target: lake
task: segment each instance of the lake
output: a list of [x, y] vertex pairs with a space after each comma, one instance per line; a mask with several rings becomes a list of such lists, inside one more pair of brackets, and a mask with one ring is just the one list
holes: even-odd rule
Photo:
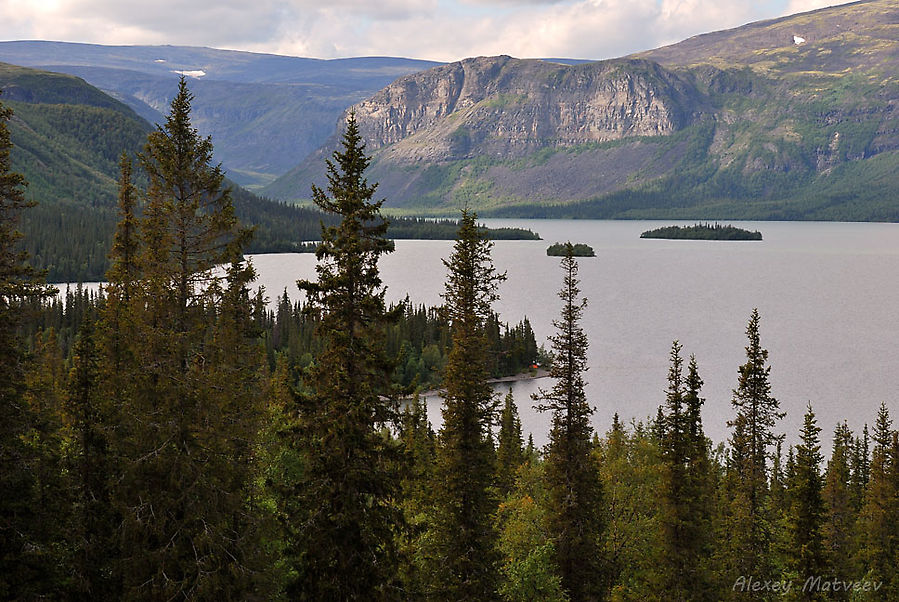
[[[679, 221], [484, 220], [489, 226], [520, 226], [539, 232], [543, 241], [497, 241], [493, 251], [494, 264], [508, 275], [496, 307], [504, 321], [516, 322], [527, 315], [540, 342], [546, 339], [559, 312], [558, 292], [562, 276], [558, 258], [545, 256], [545, 248], [553, 242], [569, 240], [591, 244], [598, 257], [579, 259], [582, 292], [590, 301], [582, 324], [590, 340], [587, 396], [595, 407], [594, 428], [604, 433], [616, 412], [626, 421], [652, 416], [665, 397], [669, 350], [674, 339], [681, 341], [685, 357], [695, 353], [704, 385], [706, 432], [718, 443], [728, 436], [727, 420], [732, 417], [731, 392], [737, 382], [737, 367], [745, 361], [745, 327], [753, 307], [760, 309], [762, 345], [770, 351], [772, 392], [788, 415], [778, 427], [794, 441], [807, 403], [812, 401], [827, 449], [835, 423], [845, 418], [856, 432], [866, 423], [872, 424], [879, 404], [885, 400], [894, 416], [899, 414], [899, 278], [899, 224], [807, 222], [730, 222], [740, 227], [763, 232], [763, 242], [642, 240], [640, 232]], [[381, 270], [390, 301], [409, 295], [411, 303], [439, 304], [445, 273], [441, 260], [449, 255], [453, 241], [396, 241], [396, 252], [382, 259]], [[271, 298], [286, 290], [296, 299], [295, 279], [315, 277], [314, 255], [256, 255], [252, 259]], [[552, 386], [547, 378], [513, 385], [525, 432], [532, 432], [538, 445], [546, 442], [548, 416], [533, 413], [529, 396], [539, 386]], [[438, 398], [428, 403], [432, 422], [440, 422]]]
[[[778, 426], [794, 442], [807, 404], [811, 400], [822, 429], [822, 447], [829, 450], [833, 427], [844, 418], [857, 433], [865, 422], [872, 425], [878, 405], [885, 400], [896, 420], [899, 413], [899, 224], [808, 222], [729, 222], [743, 228], [762, 231], [763, 242], [640, 240], [643, 231], [678, 221], [484, 220], [489, 226], [520, 226], [539, 232], [543, 241], [497, 241], [493, 251], [494, 263], [509, 276], [500, 288], [501, 299], [495, 306], [504, 321], [517, 322], [527, 315], [540, 342], [550, 335], [561, 304], [557, 296], [562, 277], [558, 258], [545, 256], [546, 246], [561, 240], [591, 244], [598, 257], [579, 259], [582, 292], [590, 301], [582, 324], [590, 340], [587, 396], [595, 407], [594, 427], [604, 433], [616, 412], [626, 421], [652, 416], [664, 399], [671, 341], [680, 340], [685, 357], [695, 353], [704, 383], [704, 422], [707, 433], [718, 443], [730, 434], [725, 422], [732, 417], [731, 392], [737, 383], [737, 367], [745, 361], [745, 327], [754, 306], [760, 311], [762, 344], [770, 354], [772, 392], [788, 415]], [[408, 294], [412, 304], [440, 304], [445, 272], [441, 259], [449, 256], [453, 241], [400, 241], [380, 265], [389, 300], [400, 300]], [[311, 254], [253, 255], [252, 259], [270, 299], [287, 289], [293, 299], [299, 296], [295, 280], [315, 277], [315, 257]], [[540, 386], [550, 388], [548, 378], [513, 384], [525, 432], [532, 432], [538, 445], [546, 442], [549, 417], [531, 411], [530, 395]], [[435, 428], [440, 419], [440, 399], [429, 400], [429, 413]]]

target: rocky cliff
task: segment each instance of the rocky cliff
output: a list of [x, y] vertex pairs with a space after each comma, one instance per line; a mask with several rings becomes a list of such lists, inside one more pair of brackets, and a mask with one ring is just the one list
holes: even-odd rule
[[[486, 214], [536, 216], [829, 219], [899, 219], [899, 184], [892, 175], [899, 167], [899, 78], [894, 67], [899, 57], [899, 0], [868, 0], [705, 35], [626, 59], [571, 65], [501, 56], [468, 59], [401, 78], [353, 108], [374, 159], [369, 177], [381, 183], [380, 191], [390, 205], [424, 213], [452, 213], [465, 202]], [[308, 199], [311, 182], [322, 183], [324, 159], [337, 144], [338, 136], [265, 190], [271, 196], [288, 199]]]
[[617, 140], [627, 137], [669, 135], [689, 125], [703, 106], [702, 98], [694, 86], [656, 64], [645, 60], [615, 61], [572, 66], [500, 56], [468, 59], [401, 78], [352, 109], [371, 150], [391, 146], [385, 157], [404, 162], [456, 160], [481, 155], [519, 157], [540, 148]]

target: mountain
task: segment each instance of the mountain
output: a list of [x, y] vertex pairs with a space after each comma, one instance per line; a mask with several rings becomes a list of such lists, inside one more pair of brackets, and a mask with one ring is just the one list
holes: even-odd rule
[[[108, 254], [117, 220], [116, 200], [119, 158], [123, 151], [134, 157], [144, 146], [151, 125], [122, 103], [76, 77], [0, 63], [0, 101], [15, 111], [8, 125], [13, 146], [11, 156], [13, 170], [23, 174], [28, 182], [25, 197], [38, 203], [24, 212], [21, 226], [24, 247], [36, 267], [47, 269], [50, 282], [96, 281], [103, 279], [108, 267]], [[255, 234], [246, 251], [252, 253], [312, 251], [315, 245], [301, 243], [320, 239], [322, 222], [333, 224], [336, 219], [315, 209], [300, 207], [262, 198], [226, 181], [232, 192], [235, 214], [243, 224], [255, 226]], [[392, 238], [453, 238], [458, 227], [456, 223], [397, 218], [392, 220], [389, 233]], [[490, 230], [492, 238], [530, 239], [538, 236], [530, 231], [506, 228]], [[139, 187], [143, 176], [136, 170], [135, 180]]]
[[[468, 59], [403, 77], [352, 108], [374, 156], [370, 179], [382, 182], [378, 193], [388, 199], [386, 205], [417, 213], [451, 213], [465, 201], [485, 215], [548, 216], [899, 220], [899, 184], [893, 176], [899, 166], [899, 80], [895, 68], [899, 54], [899, 0], [867, 0], [699, 36], [674, 45], [622, 59], [574, 65], [499, 57]], [[298, 166], [265, 188], [264, 193], [283, 199], [303, 199], [313, 182], [321, 182], [321, 160], [334, 146], [337, 134]]]
[[369, 96], [398, 77], [437, 65], [433, 62], [389, 57], [370, 57], [324, 60], [205, 48], [170, 46], [109, 46], [41, 41], [0, 42], [0, 61], [76, 75], [126, 104], [151, 123], [160, 120], [177, 88], [177, 79], [182, 72], [191, 78], [190, 88], [194, 96], [194, 123], [203, 134], [214, 136], [218, 158], [236, 182], [252, 186], [270, 182], [326, 141], [346, 107]]
[[[50, 282], [102, 280], [108, 266], [108, 255], [117, 219], [116, 200], [119, 157], [123, 151], [133, 156], [142, 149], [152, 126], [124, 104], [74, 76], [37, 70], [0, 63], [0, 101], [14, 111], [8, 126], [13, 147], [11, 154], [13, 170], [23, 174], [27, 181], [26, 198], [38, 204], [24, 212], [21, 227], [24, 247], [36, 267], [47, 269]], [[320, 235], [321, 212], [261, 199], [235, 186], [233, 196], [236, 213], [243, 223], [257, 225], [257, 231], [248, 252], [272, 252], [296, 250], [299, 241], [317, 239]]]

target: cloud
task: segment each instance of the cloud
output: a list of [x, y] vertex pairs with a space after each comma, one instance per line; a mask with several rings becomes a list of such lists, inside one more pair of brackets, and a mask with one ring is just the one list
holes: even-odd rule
[[699, 33], [737, 26], [749, 22], [836, 3], [825, 0], [553, 0], [328, 0], [194, 0], [186, 9], [183, 0], [158, 0], [136, 3], [113, 0], [53, 0], [23, 3], [12, 0], [0, 0], [0, 39], [44, 39], [112, 44], [171, 44], [208, 46], [330, 58], [343, 56], [392, 55], [449, 61], [476, 55], [508, 54], [521, 57], [545, 57], [610, 58], [671, 43]]
[[844, 4], [855, 1], [856, 0], [839, 0], [835, 1], [831, 0], [790, 0], [784, 13], [785, 14], [793, 14], [805, 12], [827, 7]]

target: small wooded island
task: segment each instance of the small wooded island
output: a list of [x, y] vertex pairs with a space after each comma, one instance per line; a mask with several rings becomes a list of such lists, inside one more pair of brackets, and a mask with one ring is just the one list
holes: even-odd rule
[[640, 238], [669, 239], [710, 240], [746, 241], [753, 240], [763, 240], [760, 231], [750, 231], [729, 225], [698, 223], [691, 226], [681, 226], [673, 225], [645, 231], [641, 234]]
[[[595, 257], [594, 249], [588, 245], [583, 243], [572, 244], [572, 255], [575, 257]], [[565, 256], [567, 243], [554, 243], [547, 248], [546, 252], [548, 256], [556, 256], [561, 257]]]

